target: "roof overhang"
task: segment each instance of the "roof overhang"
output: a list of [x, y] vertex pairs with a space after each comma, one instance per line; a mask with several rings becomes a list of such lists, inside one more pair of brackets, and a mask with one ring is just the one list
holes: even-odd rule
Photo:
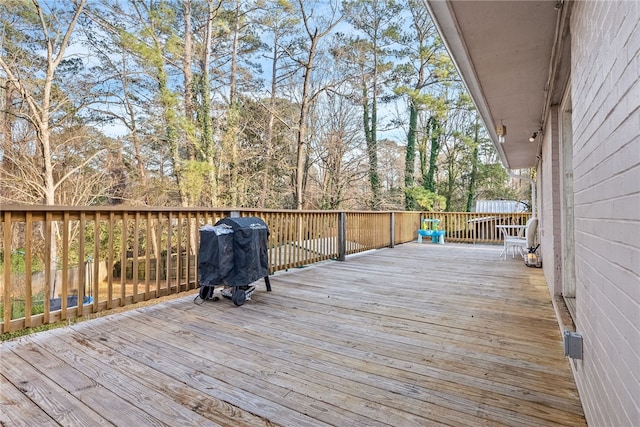
[[[450, 54], [470, 93], [505, 166], [509, 169], [524, 169], [536, 166], [541, 135], [530, 143], [531, 136], [542, 128], [551, 80], [550, 72], [558, 23], [562, 1], [536, 1], [522, 0], [500, 1], [464, 1], [424, 0]], [[499, 143], [496, 128], [500, 123], [507, 127], [507, 133], [504, 143]]]

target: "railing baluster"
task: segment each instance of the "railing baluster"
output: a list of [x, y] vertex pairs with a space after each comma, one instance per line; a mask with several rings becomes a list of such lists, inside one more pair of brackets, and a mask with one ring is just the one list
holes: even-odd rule
[[157, 298], [161, 296], [161, 278], [162, 264], [161, 266], [162, 258], [162, 214], [158, 211], [156, 221], [156, 243], [154, 257], [155, 255], [155, 265], [156, 269], [155, 282], [155, 287], [156, 291], [155, 296]]
[[84, 287], [85, 283], [86, 268], [85, 261], [85, 236], [86, 216], [85, 212], [81, 212], [80, 216], [78, 238], [78, 281], [77, 298], [76, 315], [81, 318], [84, 314], [84, 303], [85, 291]]
[[100, 246], [101, 242], [100, 240], [101, 220], [99, 212], [95, 212], [94, 229], [94, 245], [93, 268], [93, 279], [91, 283], [91, 292], [93, 299], [93, 312], [97, 312], [101, 287], [100, 284], [100, 278], [99, 274], [100, 270], [100, 263], [101, 259], [100, 254]]
[[177, 250], [176, 259], [176, 294], [182, 290], [182, 269], [183, 265], [182, 256], [183, 244], [182, 246], [183, 232], [183, 222], [184, 220], [182, 212], [179, 212], [177, 222], [177, 233], [176, 252]]
[[145, 229], [145, 246], [144, 251], [145, 255], [144, 278], [145, 276], [144, 285], [145, 288], [144, 293], [144, 299], [145, 301], [150, 299], [150, 286], [151, 264], [151, 253], [152, 253], [150, 245], [152, 242], [151, 231], [151, 227], [152, 217], [151, 212], [146, 212]]
[[111, 309], [113, 305], [113, 295], [114, 263], [115, 262], [114, 255], [114, 242], [115, 238], [114, 234], [115, 216], [114, 212], [109, 212], [108, 250], [108, 262], [107, 269], [108, 275], [107, 280], [107, 296], [106, 305], [107, 309]]
[[4, 279], [3, 284], [4, 288], [3, 299], [3, 333], [11, 330], [12, 307], [11, 300], [11, 257], [12, 217], [11, 212], [4, 211], [3, 214], [3, 228], [4, 234], [3, 238], [4, 274]]
[[122, 236], [121, 240], [122, 244], [121, 249], [120, 282], [120, 299], [119, 306], [124, 306], [126, 303], [126, 275], [128, 244], [129, 227], [128, 224], [128, 216], [126, 210], [122, 214], [121, 222], [122, 226]]
[[43, 320], [45, 324], [50, 323], [50, 309], [51, 287], [51, 273], [52, 264], [51, 266], [52, 236], [52, 212], [47, 212], [45, 215], [45, 245], [44, 260], [45, 276], [44, 299], [44, 313]]
[[285, 244], [286, 262], [287, 268], [291, 268], [294, 267], [293, 262], [293, 244], [295, 231], [294, 229], [295, 223], [292, 218], [292, 214], [288, 213], [286, 215], [286, 229], [287, 227], [286, 234]]
[[171, 267], [172, 263], [171, 261], [172, 253], [171, 255], [172, 245], [172, 239], [173, 227], [172, 223], [173, 219], [171, 211], [170, 213], [169, 211], [167, 219], [167, 228], [166, 259], [166, 285], [167, 295], [171, 294]]
[[138, 290], [139, 268], [139, 231], [140, 213], [136, 210], [134, 217], [133, 231], [132, 264], [132, 279], [133, 285], [132, 298], [132, 302], [136, 304], [138, 297]]
[[32, 309], [33, 305], [32, 272], [33, 267], [32, 263], [33, 245], [33, 241], [32, 237], [33, 229], [32, 212], [27, 212], [25, 216], [25, 327], [32, 327]]

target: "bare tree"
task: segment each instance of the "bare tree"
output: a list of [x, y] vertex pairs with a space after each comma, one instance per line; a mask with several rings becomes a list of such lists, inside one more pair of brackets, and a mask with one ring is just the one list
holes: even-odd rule
[[345, 198], [354, 196], [350, 190], [357, 182], [366, 179], [366, 148], [363, 148], [363, 142], [356, 109], [353, 104], [343, 96], [328, 91], [320, 100], [314, 113], [316, 118], [315, 122], [313, 143], [311, 149], [313, 155], [312, 162], [317, 170], [314, 176], [319, 193], [316, 197], [317, 208], [326, 209], [337, 209], [342, 207]]
[[60, 27], [60, 13], [56, 18], [56, 26], [52, 25], [51, 18], [43, 10], [38, 0], [33, 0], [33, 10], [24, 10], [25, 15], [34, 12], [40, 26], [41, 46], [45, 49], [46, 53], [43, 59], [43, 79], [38, 79], [21, 68], [19, 60], [11, 63], [9, 58], [5, 59], [4, 55], [0, 55], [0, 66], [6, 75], [6, 86], [15, 88], [27, 106], [27, 110], [18, 113], [18, 117], [25, 120], [31, 124], [35, 130], [37, 144], [39, 148], [38, 153], [41, 161], [42, 173], [42, 182], [37, 186], [43, 196], [41, 203], [48, 205], [55, 205], [55, 190], [65, 180], [72, 176], [75, 170], [69, 171], [56, 180], [54, 174], [54, 160], [52, 155], [51, 138], [51, 121], [54, 114], [62, 110], [68, 100], [59, 98], [61, 94], [56, 92], [54, 97], [56, 71], [65, 57], [65, 52], [69, 45], [77, 22], [85, 5], [86, 0], [78, 0], [71, 2], [71, 16], [65, 27]]
[[263, 28], [269, 33], [270, 41], [268, 59], [271, 65], [269, 77], [269, 95], [268, 102], [264, 107], [267, 111], [267, 121], [264, 140], [264, 156], [265, 160], [262, 172], [260, 194], [258, 206], [263, 208], [267, 203], [267, 196], [269, 192], [269, 180], [274, 170], [272, 163], [276, 161], [274, 157], [274, 146], [276, 121], [286, 124], [277, 109], [279, 85], [284, 79], [288, 78], [291, 72], [291, 63], [285, 62], [286, 52], [290, 52], [294, 49], [291, 45], [292, 37], [295, 33], [299, 21], [294, 4], [290, 1], [272, 0], [265, 5], [265, 12], [259, 19]]
[[300, 66], [303, 76], [301, 93], [298, 101], [300, 108], [296, 141], [295, 187], [294, 192], [295, 204], [297, 209], [304, 209], [304, 187], [307, 157], [307, 148], [308, 144], [307, 125], [308, 114], [310, 106], [324, 89], [314, 90], [312, 84], [316, 58], [319, 53], [319, 43], [325, 37], [338, 25], [342, 18], [335, 7], [331, 8], [328, 19], [315, 19], [316, 10], [309, 6], [309, 1], [297, 0], [306, 36], [305, 50], [302, 55], [292, 57]]
[[[72, 43], [76, 26], [84, 9], [86, 0], [75, 0], [60, 4], [32, 0], [32, 3], [16, 2], [0, 5], [0, 16], [13, 18], [10, 29], [4, 36], [0, 58], [0, 68], [4, 74], [5, 91], [15, 96], [4, 112], [13, 116], [9, 138], [4, 139], [2, 185], [13, 184], [13, 192], [3, 194], [14, 201], [52, 205], [60, 203], [73, 203], [86, 204], [94, 200], [96, 185], [91, 185], [91, 179], [100, 183], [105, 170], [93, 164], [107, 150], [94, 148], [91, 143], [94, 138], [81, 123], [79, 112], [92, 100], [91, 86], [80, 86], [87, 80], [82, 73], [84, 65], [80, 58], [65, 54]], [[55, 297], [55, 271], [57, 267], [57, 224], [53, 222], [53, 228], [48, 235], [46, 256], [49, 268], [47, 288]], [[78, 187], [75, 182], [84, 182], [84, 186]]]

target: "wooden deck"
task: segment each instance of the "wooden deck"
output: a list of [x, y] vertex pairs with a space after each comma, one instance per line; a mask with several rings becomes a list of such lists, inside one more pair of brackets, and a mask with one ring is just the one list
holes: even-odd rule
[[248, 303], [237, 308], [227, 299], [196, 305], [192, 295], [1, 343], [0, 426], [22, 425], [222, 426], [399, 426], [456, 425], [565, 426], [586, 425], [568, 361], [563, 356], [562, 339], [541, 270], [524, 267], [522, 261], [498, 258], [501, 247], [412, 243], [348, 258], [346, 262], [332, 262], [278, 273], [271, 277], [272, 293], [265, 292], [262, 282]]

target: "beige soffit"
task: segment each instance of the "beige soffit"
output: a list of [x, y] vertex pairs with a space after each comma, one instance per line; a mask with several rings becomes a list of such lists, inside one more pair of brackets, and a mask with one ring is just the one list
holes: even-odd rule
[[[536, 166], [539, 138], [533, 143], [528, 139], [542, 127], [544, 105], [547, 99], [549, 72], [561, 2], [516, 0], [506, 1], [458, 1], [424, 0], [452, 58], [458, 69], [470, 93], [505, 166], [510, 169], [523, 169]], [[507, 133], [504, 144], [499, 144], [495, 126], [501, 123], [507, 127]]]

